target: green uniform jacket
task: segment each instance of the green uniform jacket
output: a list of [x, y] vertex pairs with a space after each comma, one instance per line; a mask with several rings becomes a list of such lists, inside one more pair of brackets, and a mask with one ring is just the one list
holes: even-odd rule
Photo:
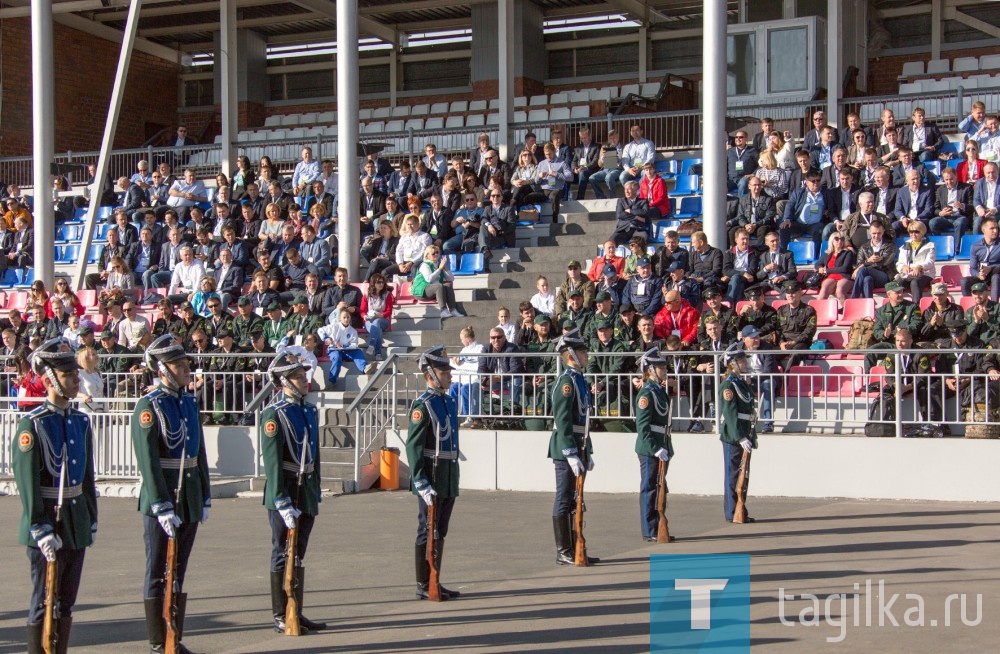
[[589, 326], [593, 316], [593, 312], [587, 309], [586, 305], [578, 311], [574, 311], [570, 308], [568, 308], [558, 316], [557, 325], [560, 327], [565, 320], [571, 321], [581, 334], [585, 334], [589, 330]]
[[[922, 318], [918, 305], [908, 300], [903, 299], [897, 307], [893, 307], [888, 301], [876, 310], [874, 324], [874, 337], [877, 342], [883, 342], [894, 343], [895, 330], [900, 327], [906, 328], [915, 336], [920, 333]], [[886, 327], [891, 327], [890, 335], [886, 338], [885, 331]]]
[[127, 348], [117, 342], [109, 351], [103, 348], [96, 350], [99, 355], [98, 370], [103, 373], [123, 373], [127, 371], [129, 364], [135, 361], [127, 356], [130, 352]]
[[[299, 403], [282, 394], [279, 398], [266, 407], [262, 413], [258, 429], [266, 478], [263, 505], [270, 510], [280, 510], [293, 506], [306, 515], [317, 516], [321, 499], [318, 418], [316, 406], [306, 401]], [[304, 439], [309, 439], [301, 488], [298, 484], [299, 463]]]
[[440, 497], [459, 497], [458, 433], [457, 404], [450, 395], [429, 389], [411, 404], [406, 448], [411, 474], [411, 491], [416, 494], [430, 484]]
[[982, 341], [988, 343], [992, 341], [1000, 335], [1000, 303], [988, 299], [985, 307], [989, 318], [984, 322], [976, 322], [974, 317], [975, 307], [969, 307], [964, 314], [968, 322], [967, 332], [970, 337], [977, 338]]
[[269, 319], [264, 322], [263, 334], [266, 343], [272, 347], [277, 347], [282, 338], [284, 338], [290, 328], [286, 319], [282, 319], [277, 324]]
[[637, 454], [649, 457], [654, 457], [659, 449], [665, 449], [671, 458], [674, 454], [670, 431], [670, 399], [664, 388], [651, 379], [647, 379], [641, 387], [637, 395], [635, 411], [636, 429], [637, 434], [635, 448]]
[[586, 416], [590, 409], [590, 393], [587, 382], [583, 374], [574, 368], [567, 367], [557, 379], [552, 389], [552, 401], [554, 421], [554, 427], [550, 440], [548, 457], [554, 460], [565, 460], [570, 456], [577, 456], [585, 461], [593, 451], [589, 433], [586, 432]]
[[[59, 525], [55, 532], [67, 549], [81, 549], [92, 545], [92, 529], [96, 528], [98, 517], [93, 459], [93, 439], [89, 418], [81, 412], [71, 408], [64, 411], [47, 402], [21, 418], [11, 442], [11, 464], [23, 509], [19, 530], [19, 544], [37, 548], [37, 540], [52, 532], [55, 521], [55, 507], [59, 482], [58, 460], [64, 442], [69, 460], [64, 485], [64, 498]], [[71, 487], [80, 487], [81, 495], [71, 498], [65, 492]], [[46, 464], [47, 459], [53, 461], [52, 467]]]
[[815, 338], [817, 327], [817, 316], [814, 308], [803, 302], [798, 307], [793, 309], [790, 304], [783, 305], [777, 312], [779, 327], [779, 341], [793, 340], [796, 344], [806, 348], [810, 347]]
[[[591, 318], [587, 321], [586, 330], [581, 332], [585, 341], [597, 340], [597, 324], [602, 320], [609, 320], [613, 325], [616, 323], [618, 316], [614, 308], [612, 308], [611, 313], [607, 315], [602, 314], [596, 311], [593, 312]], [[622, 341], [627, 343], [629, 341]]]
[[752, 426], [752, 417], [756, 411], [753, 391], [743, 378], [730, 373], [722, 382], [720, 386], [721, 406], [720, 440], [732, 444], [737, 444], [745, 438], [749, 439], [755, 449], [757, 446], [757, 435]]
[[769, 305], [765, 305], [759, 312], [752, 306], [739, 315], [738, 324], [738, 330], [741, 334], [743, 328], [749, 325], [756, 327], [760, 331], [762, 343], [773, 345], [776, 341], [779, 326], [777, 310]]
[[292, 315], [285, 319], [286, 327], [286, 331], [292, 329], [296, 329], [296, 336], [304, 338], [307, 335], [311, 334], [315, 335], [324, 325], [323, 316], [312, 314], [307, 314], [304, 318], [297, 315]]
[[[172, 510], [185, 524], [201, 521], [203, 507], [211, 506], [209, 474], [198, 407], [195, 398], [185, 392], [178, 393], [161, 385], [138, 400], [131, 421], [131, 435], [142, 480], [139, 501], [139, 511], [145, 515], [156, 517]], [[176, 505], [180, 460], [183, 451], [185, 460], [185, 473], [179, 506]], [[180, 440], [182, 423], [188, 440], [185, 450]], [[188, 467], [191, 460], [197, 461], [193, 467]]]
[[699, 319], [697, 331], [697, 339], [700, 345], [704, 346], [706, 343], [710, 343], [705, 326], [707, 319], [714, 317], [721, 323], [723, 330], [722, 339], [727, 342], [734, 342], [738, 337], [738, 325], [739, 319], [734, 310], [722, 304], [719, 314], [716, 316], [711, 310], [706, 308]]
[[249, 318], [245, 319], [238, 315], [234, 318], [232, 327], [235, 341], [239, 346], [249, 347], [251, 342], [250, 333], [253, 327], [260, 325], [263, 329], [263, 319], [252, 312]]

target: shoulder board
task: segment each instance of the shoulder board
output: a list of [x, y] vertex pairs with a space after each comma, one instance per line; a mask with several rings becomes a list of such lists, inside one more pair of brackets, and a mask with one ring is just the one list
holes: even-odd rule
[[33, 420], [41, 417], [52, 412], [44, 405], [36, 407], [29, 412], [25, 416], [26, 419]]

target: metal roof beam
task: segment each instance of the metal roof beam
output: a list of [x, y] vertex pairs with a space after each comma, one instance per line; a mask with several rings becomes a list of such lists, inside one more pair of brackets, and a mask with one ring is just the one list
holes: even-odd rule
[[[182, 5], [173, 5], [166, 7], [159, 7], [143, 8], [141, 18], [196, 14], [210, 12], [217, 13], [220, 9], [220, 3], [216, 0]], [[127, 12], [102, 12], [94, 15], [94, 20], [102, 22], [113, 22], [127, 19]], [[237, 7], [240, 8], [271, 5], [275, 4], [274, 0], [237, 0]], [[172, 0], [156, 0], [160, 2], [174, 1]]]
[[[101, 10], [109, 6], [122, 7], [128, 7], [129, 0], [73, 0], [66, 2], [52, 3], [52, 14], [60, 14]], [[9, 18], [28, 17], [32, 14], [30, 4], [26, 3], [0, 9], [0, 19]], [[145, 0], [145, 4], [152, 4], [169, 2], [174, 0]], [[127, 11], [122, 13], [123, 19], [127, 16]]]
[[[70, 13], [71, 14], [62, 14], [54, 16], [54, 21], [69, 27], [107, 40], [118, 44], [122, 43], [123, 35], [121, 31], [94, 21], [89, 20], [78, 15]], [[173, 62], [179, 63], [187, 56], [172, 48], [137, 37], [134, 44], [133, 49]]]
[[[359, 31], [378, 38], [390, 44], [397, 45], [399, 41], [399, 33], [393, 27], [385, 25], [363, 15], [359, 14], [357, 20]], [[301, 7], [323, 14], [332, 19], [336, 19], [336, 4], [330, 0], [292, 0], [293, 3]]]
[[[221, 24], [218, 20], [211, 22], [190, 24], [165, 27], [151, 28], [140, 30], [140, 35], [146, 37], [169, 37], [176, 34], [211, 32], [219, 31]], [[292, 23], [325, 20], [326, 16], [313, 12], [280, 16], [281, 23]], [[250, 28], [274, 25], [279, 18], [272, 16], [238, 20], [238, 28]]]

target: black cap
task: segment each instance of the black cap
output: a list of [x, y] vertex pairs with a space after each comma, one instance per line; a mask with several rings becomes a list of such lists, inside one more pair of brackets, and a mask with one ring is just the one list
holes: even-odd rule
[[251, 300], [247, 297], [243, 296], [244, 297], [240, 297], [237, 301], [237, 305], [240, 306], [251, 306], [252, 304]]
[[744, 291], [745, 296], [749, 299], [753, 299], [760, 296], [761, 292], [760, 288], [756, 287], [751, 287]]
[[545, 314], [538, 314], [534, 319], [534, 324], [539, 325], [545, 323], [551, 324], [551, 320], [549, 316]]
[[612, 296], [606, 291], [599, 291], [594, 299], [598, 302], [612, 300]]
[[619, 314], [627, 312], [635, 312], [635, 307], [630, 303], [624, 303], [619, 306]]
[[792, 293], [800, 291], [802, 289], [802, 285], [796, 280], [786, 280], [783, 285], [783, 290], [787, 293]]
[[953, 315], [946, 319], [946, 327], [948, 330], [953, 332], [958, 331], [964, 331], [968, 325], [968, 322], [963, 316]]
[[715, 286], [710, 286], [704, 290], [702, 294], [704, 299], [707, 299], [715, 297], [721, 296], [721, 292]]
[[612, 320], [608, 318], [601, 318], [596, 321], [595, 327], [599, 330], [606, 329], [613, 329], [614, 325]]
[[232, 337], [233, 335], [232, 331], [229, 328], [224, 327], [217, 329], [215, 336], [219, 339], [226, 337]]
[[80, 328], [78, 332], [79, 336], [91, 335], [95, 334], [93, 328], [89, 325], [85, 325]]

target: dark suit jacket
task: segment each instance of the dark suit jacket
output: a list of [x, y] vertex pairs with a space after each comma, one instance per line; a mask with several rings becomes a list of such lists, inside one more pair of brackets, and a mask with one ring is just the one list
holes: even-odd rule
[[502, 205], [499, 210], [495, 209], [493, 205], [489, 204], [484, 210], [482, 214], [481, 228], [484, 229], [489, 225], [493, 225], [500, 235], [513, 235], [516, 229], [517, 216], [513, 209], [507, 205]]
[[[158, 259], [160, 268], [162, 271], [166, 271], [170, 269], [170, 257], [171, 243], [167, 242], [161, 246], [161, 252]], [[179, 251], [181, 246], [180, 244], [174, 254], [173, 264], [176, 265], [180, 260]]]
[[[961, 214], [971, 219], [974, 213], [972, 186], [958, 181], [956, 188], [956, 200], [964, 205]], [[941, 210], [948, 205], [948, 199], [949, 191], [946, 184], [942, 184], [937, 186], [935, 193], [935, 205], [934, 207], [935, 215], [940, 215]], [[957, 217], [953, 215], [952, 218]]]
[[132, 213], [143, 207], [144, 202], [148, 207], [149, 199], [146, 190], [135, 184], [131, 184], [125, 192], [122, 201], [122, 206], [128, 213], [130, 217]]
[[20, 254], [25, 254], [29, 256], [33, 256], [33, 228], [26, 228], [23, 233], [15, 233], [13, 245], [13, 251], [14, 251]]
[[[503, 175], [504, 181], [504, 190], [509, 189], [511, 185], [511, 181], [512, 169], [504, 162], [500, 162], [496, 167], [493, 174], [499, 173]], [[479, 180], [481, 187], [488, 188], [492, 176], [491, 175], [488, 168], [484, 167], [479, 174]]]
[[736, 219], [738, 225], [743, 226], [751, 224], [751, 219], [752, 213], [757, 225], [764, 224], [775, 224], [776, 215], [775, 202], [770, 196], [762, 193], [760, 197], [755, 201], [749, 194], [739, 198]]
[[756, 275], [759, 281], [764, 281], [770, 278], [770, 273], [774, 272], [776, 276], [782, 276], [788, 279], [796, 279], [797, 274], [797, 270], [792, 253], [787, 251], [779, 251], [777, 261], [778, 269], [774, 271], [769, 271], [765, 270], [765, 266], [772, 263], [772, 256], [769, 250], [761, 252], [758, 256], [758, 267]]
[[369, 209], [374, 212], [373, 219], [373, 223], [386, 214], [385, 201], [387, 196], [374, 189], [370, 200], [363, 192], [359, 198], [359, 206], [360, 216], [366, 216]]
[[[890, 186], [885, 192], [885, 209], [884, 214], [890, 217], [895, 208], [897, 189]], [[867, 187], [863, 190], [870, 192], [874, 195], [875, 203], [875, 212], [879, 214], [879, 195], [881, 191], [875, 186]]]
[[[853, 137], [851, 128], [845, 127], [844, 131], [840, 133], [840, 136], [838, 140], [842, 146], [849, 149], [854, 146]], [[866, 138], [865, 144], [867, 148], [874, 145], [871, 132], [863, 125], [860, 125], [860, 129], [864, 130]]]
[[[789, 182], [788, 189], [790, 194], [796, 190], [804, 187], [805, 179], [807, 173], [803, 173], [800, 168], [796, 167], [789, 175]], [[818, 171], [820, 170], [817, 168], [812, 169]]]
[[[141, 255], [142, 247], [142, 243], [134, 243], [128, 250], [126, 258], [130, 269], [134, 271], [139, 261]], [[149, 267], [158, 266], [162, 250], [162, 246], [158, 246], [154, 243], [150, 243], [149, 262]]]
[[[945, 140], [940, 130], [935, 123], [924, 122], [925, 137], [925, 147], [933, 146], [935, 154], [940, 151], [941, 147], [945, 144]], [[901, 144], [912, 149], [913, 137], [913, 124], [903, 127]]]
[[[914, 161], [912, 168], [920, 174], [921, 179], [924, 184], [930, 187], [934, 186], [937, 182], [936, 176], [928, 171], [921, 163]], [[891, 183], [893, 186], [901, 188], [905, 186], [905, 179], [906, 171], [904, 171], [901, 165], [897, 164], [892, 167], [892, 178]]]
[[416, 194], [416, 186], [415, 188], [413, 173], [406, 175], [397, 170], [391, 173], [388, 180], [388, 186], [390, 193], [395, 193], [397, 197], [402, 197], [404, 198], [410, 194]]
[[[824, 190], [827, 208], [831, 220], [838, 220], [842, 211], [845, 207], [842, 206], [843, 200], [843, 193], [838, 183], [836, 186]], [[849, 195], [849, 213], [857, 212], [857, 196], [860, 190], [857, 186], [852, 186]], [[831, 166], [828, 170], [833, 168]]]
[[[803, 146], [805, 150], [810, 151], [815, 147], [820, 146], [821, 140], [819, 130], [815, 129], [811, 129], [804, 135]], [[839, 132], [836, 127], [833, 130], [833, 143], [836, 144], [839, 140]]]
[[139, 241], [138, 237], [138, 233], [134, 225], [128, 224], [123, 230], [120, 226], [116, 227], [119, 235], [119, 239], [122, 245], [128, 248]]
[[[723, 274], [731, 279], [742, 272], [735, 270], [735, 248], [730, 248], [723, 253]], [[758, 258], [751, 247], [749, 251], [747, 272], [754, 276], [757, 274], [759, 265]]]
[[[599, 143], [592, 141], [586, 154], [586, 164], [585, 168], [592, 173], [598, 170], [597, 162], [599, 157], [601, 147]], [[584, 156], [584, 146], [581, 144], [575, 147], [571, 168], [579, 167], [579, 162]]]
[[213, 271], [212, 275], [216, 281], [216, 288], [219, 293], [229, 293], [234, 300], [242, 294], [243, 286], [244, 272], [244, 268], [234, 263], [230, 267], [225, 277], [222, 277], [222, 267], [217, 268]]
[[421, 179], [419, 175], [414, 171], [412, 178], [417, 196], [423, 201], [430, 197], [438, 186], [439, 181], [436, 171], [428, 169], [425, 176]]
[[[934, 200], [933, 195], [930, 189], [922, 186], [918, 191], [916, 205], [917, 215], [917, 219], [926, 223], [934, 216]], [[890, 214], [890, 218], [898, 220], [904, 216], [908, 215], [911, 208], [910, 192], [908, 188], [900, 188], [896, 194], [896, 200], [892, 214]]]
[[[826, 188], [832, 189], [838, 187], [840, 183], [839, 178], [839, 171], [832, 165], [824, 169], [821, 174], [821, 188], [828, 189]], [[856, 183], [859, 171], [848, 165], [843, 168], [851, 172], [854, 183]]]
[[[759, 153], [754, 147], [746, 147], [742, 152], [738, 153], [736, 147], [732, 147], [727, 150], [727, 178], [730, 183], [735, 185], [745, 176], [753, 174], [758, 167], [758, 163]], [[742, 171], [737, 171], [737, 162], [741, 162], [743, 166]]]
[[425, 232], [430, 235], [433, 242], [439, 241], [442, 243], [450, 238], [453, 234], [451, 223], [454, 217], [453, 213], [450, 209], [442, 208], [438, 214], [436, 221], [433, 216], [433, 211], [429, 209], [423, 214], [420, 226], [420, 230]]

